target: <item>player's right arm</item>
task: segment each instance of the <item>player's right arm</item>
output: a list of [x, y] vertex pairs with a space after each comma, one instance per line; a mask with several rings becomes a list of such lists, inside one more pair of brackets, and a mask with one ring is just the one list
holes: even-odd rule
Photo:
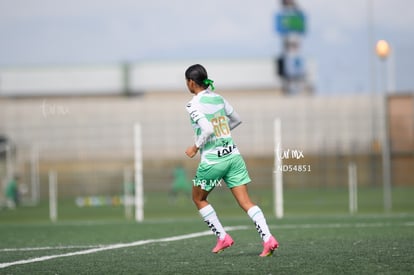
[[201, 133], [196, 140], [194, 145], [191, 146], [187, 148], [186, 152], [185, 152], [187, 156], [191, 158], [195, 156], [200, 148], [206, 143], [208, 139], [214, 132], [213, 128], [210, 122], [209, 122], [205, 117], [198, 120], [197, 123], [201, 129]]
[[191, 157], [191, 158], [195, 156], [199, 149], [200, 148], [206, 143], [208, 139], [214, 132], [214, 130], [212, 125], [207, 119], [204, 114], [197, 109], [194, 105], [194, 104], [189, 103], [187, 106], [187, 111], [188, 111], [193, 122], [197, 124], [201, 131], [200, 135], [196, 138], [195, 144], [187, 148], [186, 152], [187, 156]]

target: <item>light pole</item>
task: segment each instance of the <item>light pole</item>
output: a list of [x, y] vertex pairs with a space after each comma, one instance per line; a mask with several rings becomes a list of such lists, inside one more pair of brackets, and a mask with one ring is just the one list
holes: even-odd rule
[[387, 79], [386, 66], [390, 64], [385, 64], [391, 53], [391, 48], [389, 44], [386, 40], [379, 40], [376, 44], [376, 53], [379, 58], [384, 62], [384, 71], [383, 76], [384, 82], [383, 86], [384, 94], [384, 102], [383, 106], [384, 110], [383, 114], [384, 124], [382, 142], [382, 153], [383, 175], [383, 186], [384, 204], [384, 208], [385, 212], [390, 212], [392, 207], [391, 184], [391, 160], [389, 136], [388, 117], [388, 111], [387, 96], [388, 90]]
[[305, 68], [304, 61], [300, 53], [301, 42], [302, 38], [306, 31], [306, 17], [304, 13], [296, 2], [296, 0], [280, 0], [282, 9], [276, 14], [275, 21], [276, 30], [282, 37], [282, 55], [277, 59], [278, 73], [282, 81], [282, 91], [287, 94], [292, 94], [303, 90], [306, 73]]
[[371, 52], [372, 48], [374, 48], [375, 44], [374, 28], [375, 24], [374, 19], [374, 5], [373, 0], [367, 0], [367, 4], [368, 34], [368, 47], [370, 51], [369, 58], [370, 67], [371, 75], [371, 85], [372, 107], [371, 116], [372, 124], [371, 135], [370, 160], [370, 176], [371, 184], [375, 185], [378, 179], [378, 172], [377, 156], [379, 152], [380, 148], [378, 133], [378, 128], [376, 120], [378, 111], [377, 96], [378, 98], [377, 91], [378, 91], [377, 86], [376, 57], [376, 53], [373, 51]]
[[391, 52], [391, 48], [389, 44], [386, 40], [378, 40], [376, 46], [376, 50], [377, 56], [384, 60], [386, 60], [387, 59]]

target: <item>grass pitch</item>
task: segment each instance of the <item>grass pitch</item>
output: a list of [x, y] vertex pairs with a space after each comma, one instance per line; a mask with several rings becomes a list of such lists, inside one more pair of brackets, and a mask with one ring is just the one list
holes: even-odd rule
[[414, 210], [411, 189], [395, 190], [393, 194], [394, 204], [393, 213], [383, 214], [381, 202], [381, 192], [360, 190], [359, 215], [347, 215], [347, 193], [339, 189], [332, 190], [287, 191], [285, 196], [286, 218], [278, 220], [273, 217], [271, 206], [271, 192], [251, 191], [252, 195], [264, 211], [272, 232], [281, 244], [272, 257], [262, 258], [258, 256], [262, 248], [260, 239], [250, 219], [237, 206], [229, 192], [215, 192], [211, 200], [222, 221], [235, 241], [234, 245], [217, 255], [210, 252], [216, 241], [214, 236], [200, 218], [188, 197], [180, 197], [172, 204], [166, 194], [146, 194], [146, 220], [142, 223], [125, 220], [122, 207], [75, 208], [73, 199], [61, 200], [59, 207], [59, 220], [55, 223], [48, 222], [48, 204], [0, 211], [0, 274], [336, 274], [414, 274]]
[[[248, 218], [240, 219], [223, 218], [223, 223], [230, 227], [229, 231], [236, 243], [231, 247], [217, 255], [210, 252], [215, 243], [215, 237], [207, 231], [204, 224], [198, 219], [186, 219], [150, 221], [139, 224], [132, 222], [63, 222], [55, 224], [46, 223], [10, 224], [0, 226], [1, 241], [0, 248], [0, 274], [7, 274], [306, 274], [412, 274], [414, 258], [414, 216], [379, 216], [375, 217], [297, 218], [278, 220], [269, 219], [271, 229], [278, 239], [281, 245], [272, 257], [260, 258], [261, 246], [258, 235]], [[192, 233], [201, 233], [195, 236], [188, 235]]]

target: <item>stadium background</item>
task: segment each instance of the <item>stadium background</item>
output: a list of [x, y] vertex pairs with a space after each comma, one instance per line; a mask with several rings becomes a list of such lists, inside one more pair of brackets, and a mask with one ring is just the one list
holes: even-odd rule
[[[122, 196], [125, 185], [127, 171], [131, 173], [134, 163], [134, 123], [141, 123], [144, 166], [144, 192], [158, 192], [164, 199], [172, 187], [174, 168], [184, 166], [190, 184], [198, 161], [185, 158], [184, 150], [193, 140], [193, 133], [184, 107], [191, 97], [186, 88], [182, 73], [190, 61], [150, 62], [142, 64], [122, 64], [110, 66], [46, 68], [9, 68], [0, 70], [1, 83], [0, 90], [0, 131], [11, 146], [9, 158], [3, 151], [1, 162], [3, 191], [12, 174], [18, 175], [22, 203], [33, 204], [48, 198], [48, 173], [52, 170], [58, 173], [58, 198], [70, 198], [75, 206], [75, 197], [94, 196]], [[391, 148], [391, 178], [393, 187], [410, 186], [414, 183], [414, 97], [412, 93], [321, 96], [316, 94], [284, 95], [280, 90], [280, 83], [275, 75], [273, 60], [202, 60], [216, 83], [217, 90], [231, 102], [241, 115], [244, 124], [234, 131], [234, 137], [245, 158], [254, 183], [253, 189], [272, 190], [275, 151], [273, 122], [276, 117], [282, 120], [282, 151], [301, 151], [303, 156], [297, 158], [290, 153], [284, 164], [306, 165], [311, 171], [293, 171], [284, 173], [284, 184], [286, 189], [318, 190], [331, 187], [346, 191], [348, 180], [348, 164], [356, 163], [358, 185], [378, 191], [382, 189], [382, 145], [385, 131], [389, 135]], [[159, 75], [167, 75], [165, 82], [159, 80]]]

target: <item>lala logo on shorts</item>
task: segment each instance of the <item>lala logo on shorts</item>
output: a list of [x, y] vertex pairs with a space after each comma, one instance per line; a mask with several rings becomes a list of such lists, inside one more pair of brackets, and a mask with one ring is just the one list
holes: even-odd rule
[[221, 157], [231, 154], [236, 147], [236, 145], [230, 145], [226, 147], [217, 151], [218, 158], [219, 157]]

